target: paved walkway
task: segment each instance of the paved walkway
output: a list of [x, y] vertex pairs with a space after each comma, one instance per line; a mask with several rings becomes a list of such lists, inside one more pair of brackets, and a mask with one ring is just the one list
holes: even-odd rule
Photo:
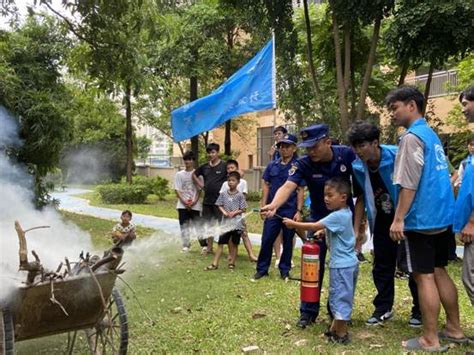
[[[60, 209], [67, 211], [91, 216], [111, 220], [118, 221], [121, 211], [119, 210], [93, 206], [90, 205], [88, 200], [79, 197], [75, 195], [91, 192], [91, 190], [73, 188], [69, 188], [62, 192], [55, 192], [51, 195], [60, 201]], [[154, 229], [161, 230], [170, 234], [179, 235], [180, 232], [178, 220], [167, 218], [133, 213], [133, 220], [135, 224]], [[249, 233], [249, 236], [253, 244], [260, 245], [261, 241], [261, 234]], [[371, 249], [372, 245], [370, 238], [368, 238], [368, 242], [363, 247], [364, 251], [367, 251]], [[462, 246], [457, 246], [457, 256], [462, 257], [464, 249]], [[297, 237], [297, 245], [301, 246], [301, 240]]]

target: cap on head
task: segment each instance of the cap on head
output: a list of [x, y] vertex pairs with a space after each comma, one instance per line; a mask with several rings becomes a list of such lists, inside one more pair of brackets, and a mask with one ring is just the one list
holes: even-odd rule
[[276, 145], [279, 148], [282, 143], [285, 144], [291, 144], [296, 145], [298, 140], [296, 136], [292, 134], [285, 134], [283, 138], [279, 141], [278, 142]]
[[325, 124], [318, 124], [305, 128], [300, 131], [300, 135], [302, 139], [302, 142], [298, 144], [298, 147], [308, 148], [313, 146], [321, 139], [329, 137], [329, 127]]

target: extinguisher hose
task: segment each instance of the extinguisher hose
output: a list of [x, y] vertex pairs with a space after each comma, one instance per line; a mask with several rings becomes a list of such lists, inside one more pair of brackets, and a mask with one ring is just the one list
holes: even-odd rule
[[300, 279], [302, 278], [288, 277], [289, 280], [298, 281], [308, 283], [312, 283], [317, 284], [320, 282], [318, 281], [307, 281]]

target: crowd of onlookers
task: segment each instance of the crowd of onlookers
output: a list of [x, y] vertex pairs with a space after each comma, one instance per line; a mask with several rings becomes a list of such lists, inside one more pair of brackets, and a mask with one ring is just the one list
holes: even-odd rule
[[[219, 157], [219, 144], [211, 143], [206, 148], [208, 162], [194, 170], [195, 157], [191, 151], [183, 155], [185, 169], [176, 174], [175, 187], [184, 253], [190, 249], [190, 227], [195, 223], [225, 223], [232, 226], [219, 236], [206, 235], [199, 238], [202, 255], [213, 253], [213, 239], [217, 236], [217, 245], [212, 262], [204, 270], [209, 271], [218, 269], [224, 245], [229, 247], [228, 268], [234, 270], [238, 246], [242, 238], [250, 260], [256, 262], [255, 280], [268, 276], [274, 250], [281, 279], [290, 279], [295, 233], [307, 242], [317, 243], [319, 247], [319, 285], [324, 280], [326, 255], [329, 250], [329, 295], [327, 305], [328, 312], [333, 321], [325, 335], [329, 341], [342, 344], [350, 342], [348, 327], [351, 317], [359, 267], [361, 247], [368, 233], [373, 242], [373, 279], [377, 292], [373, 300], [374, 312], [366, 322], [368, 326], [380, 325], [392, 318], [395, 293], [394, 279], [398, 267], [407, 274], [413, 303], [408, 325], [422, 328], [421, 336], [402, 342], [405, 350], [446, 351], [445, 342], [468, 344], [474, 341], [465, 335], [460, 324], [457, 288], [445, 269], [456, 248], [455, 232], [463, 246], [463, 281], [470, 300], [474, 306], [474, 141], [474, 134], [467, 143], [468, 153], [457, 171], [451, 171], [441, 141], [422, 116], [425, 97], [415, 88], [407, 86], [392, 90], [385, 100], [394, 125], [407, 129], [400, 137], [397, 146], [381, 144], [379, 127], [367, 121], [354, 122], [347, 133], [348, 146], [336, 144], [331, 140], [328, 126], [319, 123], [299, 131], [300, 141], [282, 126], [274, 128], [275, 144], [270, 152], [272, 159], [263, 173], [260, 214], [264, 221], [258, 258], [254, 255], [245, 222], [247, 186], [236, 160], [222, 161]], [[312, 324], [320, 313], [320, 302], [301, 302], [298, 326], [304, 328]], [[466, 118], [474, 123], [474, 85], [461, 93], [459, 98]], [[446, 325], [438, 331], [437, 324], [441, 305], [446, 313]], [[309, 199], [309, 216], [303, 221], [306, 191]], [[304, 148], [306, 154], [297, 157], [297, 148]]]

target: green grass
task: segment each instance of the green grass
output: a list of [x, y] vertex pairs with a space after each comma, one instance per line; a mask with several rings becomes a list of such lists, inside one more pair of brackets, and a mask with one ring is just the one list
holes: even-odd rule
[[[134, 289], [144, 309], [154, 321], [154, 326], [145, 317], [131, 291], [120, 280], [116, 283], [125, 297], [129, 318], [130, 343], [129, 354], [180, 353], [240, 353], [242, 348], [251, 345], [259, 346], [259, 353], [307, 353], [312, 352], [338, 354], [401, 353], [400, 340], [419, 335], [419, 330], [409, 328], [406, 323], [408, 319], [411, 305], [407, 281], [396, 280], [395, 318], [383, 327], [369, 328], [363, 324], [373, 311], [372, 300], [375, 293], [371, 275], [371, 265], [367, 263], [361, 265], [353, 316], [353, 325], [350, 330], [353, 340], [349, 346], [328, 345], [322, 334], [327, 328], [326, 311], [323, 310], [317, 324], [305, 330], [297, 329], [294, 324], [299, 314], [299, 284], [294, 281], [286, 283], [279, 279], [277, 270], [272, 269], [270, 277], [252, 283], [251, 278], [255, 271], [255, 264], [248, 262], [244, 249], [240, 247], [236, 270], [232, 272], [228, 270], [224, 258], [216, 271], [204, 272], [203, 268], [211, 263], [211, 256], [200, 256], [196, 244], [187, 255], [179, 253], [178, 238], [171, 242], [157, 242], [156, 235], [136, 245], [138, 258], [127, 261], [125, 278]], [[449, 264], [448, 269], [459, 289], [462, 325], [468, 334], [474, 334], [474, 314], [460, 281], [460, 263]], [[28, 341], [34, 353], [56, 353], [65, 348], [65, 336]], [[88, 221], [89, 217], [68, 215], [85, 229], [94, 227], [93, 234], [100, 238], [108, 221]], [[451, 348], [450, 353], [464, 353], [469, 347], [460, 347]], [[299, 250], [295, 256], [296, 267], [292, 275], [297, 277], [299, 268]], [[327, 301], [327, 288], [323, 287], [322, 302]], [[295, 345], [299, 340], [303, 345]], [[30, 352], [19, 351], [25, 355]]]
[[[135, 213], [177, 219], [178, 215], [176, 208], [176, 196], [168, 195], [164, 201], [160, 201], [156, 196], [152, 195], [148, 197], [147, 203], [143, 204], [107, 204], [102, 201], [98, 193], [94, 192], [87, 193], [81, 194], [75, 196], [89, 200], [90, 205], [100, 207], [122, 210], [128, 209]], [[250, 233], [258, 233], [260, 234], [263, 228], [263, 222], [257, 213], [253, 213], [246, 218], [247, 226]], [[249, 206], [247, 210], [250, 211], [251, 209], [259, 207], [259, 203], [254, 201], [248, 201]]]

